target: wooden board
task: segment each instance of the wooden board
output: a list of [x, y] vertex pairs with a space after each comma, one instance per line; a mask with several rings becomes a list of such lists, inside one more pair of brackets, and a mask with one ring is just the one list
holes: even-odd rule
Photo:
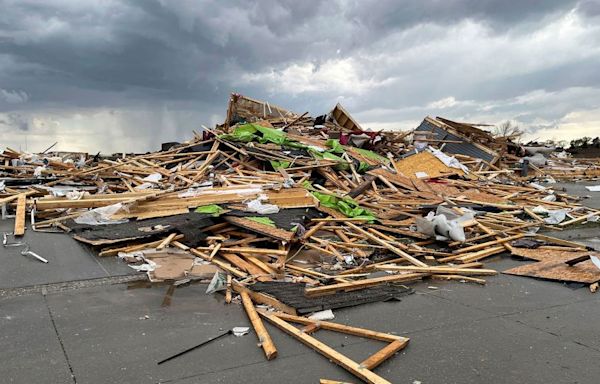
[[224, 216], [225, 220], [230, 223], [255, 232], [265, 235], [269, 237], [281, 240], [287, 241], [291, 241], [294, 237], [295, 233], [291, 232], [265, 224], [259, 223], [255, 221], [241, 217], [229, 216]]
[[19, 194], [18, 196], [15, 220], [14, 233], [15, 236], [23, 236], [25, 231], [25, 227], [26, 205], [26, 194]]
[[274, 313], [260, 312], [260, 314], [271, 323], [298, 340], [323, 355], [349, 372], [358, 377], [367, 383], [378, 384], [389, 384], [390, 382], [371, 371], [375, 367], [403, 348], [408, 344], [409, 339], [397, 336], [388, 335], [397, 338], [388, 345], [362, 362], [358, 363], [316, 339], [309, 334], [321, 328], [339, 332], [358, 335], [362, 337], [372, 338], [382, 340], [376, 335], [381, 333], [365, 329], [350, 327], [339, 324], [327, 322], [311, 322], [307, 324], [314, 326], [308, 331], [303, 331], [288, 323], [288, 321], [297, 322], [304, 324], [311, 320], [292, 316]]
[[331, 111], [331, 115], [340, 126], [350, 131], [362, 131], [361, 127], [345, 109], [340, 103], [337, 103], [333, 110]]

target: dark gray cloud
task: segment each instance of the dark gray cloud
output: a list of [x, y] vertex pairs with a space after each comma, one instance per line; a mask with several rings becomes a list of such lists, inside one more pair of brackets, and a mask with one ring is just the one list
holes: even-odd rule
[[[177, 135], [222, 118], [228, 93], [235, 90], [302, 111], [321, 113], [339, 100], [373, 123], [415, 121], [427, 110], [427, 106], [450, 97], [455, 101], [441, 111], [466, 117], [501, 119], [500, 112], [511, 118], [540, 114], [541, 119], [555, 121], [581, 105], [591, 109], [600, 107], [593, 102], [562, 100], [561, 107], [546, 112], [529, 105], [530, 113], [516, 107], [518, 97], [540, 89], [552, 95], [580, 87], [598, 89], [600, 79], [598, 74], [600, 33], [596, 19], [600, 12], [599, 1], [539, 0], [509, 2], [500, 0], [362, 1], [224, 1], [112, 0], [94, 3], [71, 0], [0, 0], [0, 115], [8, 123], [7, 113], [18, 113], [39, 135], [58, 135], [67, 125], [102, 117], [118, 128], [140, 136], [160, 129], [162, 124], [178, 121]], [[124, 111], [119, 116], [104, 113], [110, 109]], [[23, 129], [13, 121], [15, 130]]]
[[27, 118], [18, 113], [8, 113], [5, 118], [0, 118], [0, 128], [0, 132], [7, 130], [11, 128], [15, 128], [21, 131], [28, 131], [30, 128], [29, 122]]

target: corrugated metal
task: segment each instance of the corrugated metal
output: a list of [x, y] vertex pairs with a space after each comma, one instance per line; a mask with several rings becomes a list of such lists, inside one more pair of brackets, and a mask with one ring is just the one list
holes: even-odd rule
[[462, 143], [445, 143], [445, 144], [442, 150], [447, 153], [465, 155], [476, 158], [482, 159], [488, 162], [492, 162], [495, 157], [493, 154], [487, 152], [468, 142], [465, 142], [463, 138], [452, 134], [441, 128], [425, 120], [416, 128], [416, 131], [431, 131], [435, 133], [434, 139], [441, 140], [463, 141]]

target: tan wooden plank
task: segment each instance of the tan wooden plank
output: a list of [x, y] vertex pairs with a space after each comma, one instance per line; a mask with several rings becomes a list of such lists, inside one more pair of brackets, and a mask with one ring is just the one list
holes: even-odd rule
[[312, 348], [359, 378], [370, 384], [391, 384], [390, 382], [362, 366], [358, 363], [336, 351], [332, 348], [309, 335], [302, 332], [292, 325], [274, 315], [269, 315], [261, 311], [261, 315], [274, 325], [306, 345]]
[[405, 339], [403, 340], [398, 340], [394, 341], [372, 355], [364, 361], [360, 363], [360, 365], [370, 370], [374, 369], [376, 367], [392, 356], [400, 350], [406, 347], [409, 343], [409, 339]]
[[25, 228], [26, 206], [26, 194], [19, 194], [17, 200], [16, 217], [15, 215], [14, 236], [23, 236], [25, 232]]
[[248, 292], [241, 292], [242, 303], [254, 329], [258, 337], [259, 343], [263, 350], [268, 361], [274, 359], [277, 355], [277, 350], [272, 340], [263, 323], [254, 306]]

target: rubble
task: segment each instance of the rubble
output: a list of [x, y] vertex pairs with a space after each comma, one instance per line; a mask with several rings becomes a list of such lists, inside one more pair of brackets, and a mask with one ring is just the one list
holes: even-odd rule
[[[374, 132], [363, 128], [339, 103], [328, 114], [315, 118], [233, 93], [228, 105], [226, 121], [214, 129], [206, 128], [185, 143], [168, 143], [158, 152], [110, 157], [51, 152], [29, 155], [7, 147], [0, 156], [0, 204], [4, 218], [15, 212], [14, 236], [24, 235], [28, 210], [31, 230], [67, 232], [76, 240], [95, 247], [99, 257], [120, 257], [152, 282], [179, 285], [190, 281], [213, 280], [210, 292], [224, 291], [228, 304], [239, 294], [268, 360], [278, 353], [262, 322], [263, 318], [314, 348], [367, 382], [386, 382], [370, 370], [408, 344], [408, 339], [326, 322], [316, 322], [297, 315], [395, 298], [411, 292], [404, 284], [425, 280], [451, 280], [485, 285], [484, 277], [498, 272], [484, 267], [485, 258], [505, 252], [537, 261], [505, 273], [590, 284], [600, 282], [600, 270], [595, 265], [597, 253], [580, 244], [542, 235], [541, 230], [556, 230], [597, 220], [600, 212], [582, 205], [580, 199], [539, 183], [559, 179], [597, 179], [600, 175], [599, 159], [570, 158], [547, 151], [532, 151], [545, 162], [528, 160], [523, 150], [508, 138], [498, 138], [481, 129], [482, 125], [428, 117], [412, 132]], [[308, 334], [322, 327], [362, 336], [367, 334], [391, 344], [359, 364], [321, 344]], [[25, 245], [23, 253], [52, 264], [38, 253]], [[299, 337], [288, 322], [298, 322], [305, 325]], [[255, 304], [268, 305], [271, 311], [255, 308]], [[4, 236], [4, 246], [15, 246]]]

